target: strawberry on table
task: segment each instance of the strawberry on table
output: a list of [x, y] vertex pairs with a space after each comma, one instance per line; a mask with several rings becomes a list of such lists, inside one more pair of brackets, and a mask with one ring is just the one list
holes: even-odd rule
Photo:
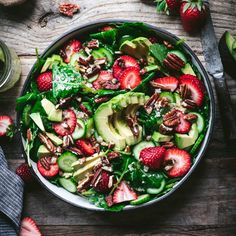
[[181, 5], [180, 12], [182, 23], [185, 30], [186, 31], [190, 33], [197, 32], [201, 27], [204, 23], [206, 19], [207, 14], [206, 13], [206, 5], [205, 5], [203, 0], [183, 0]]
[[147, 147], [149, 148], [145, 148], [141, 151], [140, 156], [139, 158], [142, 163], [146, 166], [153, 170], [155, 170], [160, 169], [162, 164], [164, 155], [166, 150], [165, 149], [164, 147]]
[[0, 137], [10, 137], [10, 138], [12, 137], [14, 133], [13, 129], [14, 129], [13, 121], [11, 117], [4, 115], [2, 116], [0, 116]]
[[180, 120], [180, 123], [175, 127], [175, 131], [178, 133], [183, 134], [185, 134], [189, 132], [191, 128], [191, 123], [188, 121], [184, 119], [184, 115], [181, 111], [177, 111], [177, 114]]
[[140, 70], [140, 67], [137, 61], [133, 57], [126, 55], [122, 55], [124, 56], [119, 57], [114, 63], [112, 70], [113, 70], [113, 74], [115, 78], [119, 79], [122, 73], [126, 68], [133, 67], [138, 68], [136, 69]]
[[138, 196], [137, 195], [130, 187], [125, 181], [122, 181], [119, 185], [115, 191], [113, 195], [112, 201], [115, 205], [116, 204], [124, 202], [131, 201], [137, 199]]
[[202, 82], [196, 76], [190, 75], [184, 75], [179, 77], [179, 86], [184, 85], [188, 88], [190, 92], [189, 99], [193, 100], [195, 104], [199, 107], [201, 107], [203, 103], [204, 97], [204, 86]]
[[80, 139], [76, 141], [76, 146], [82, 151], [84, 155], [89, 156], [93, 155], [95, 152], [95, 151], [92, 145], [89, 140], [85, 139]]
[[138, 86], [141, 82], [141, 78], [139, 69], [135, 67], [129, 67], [123, 71], [119, 78], [120, 84], [120, 88], [123, 89], [133, 89]]
[[76, 116], [75, 112], [73, 110], [69, 109], [63, 111], [63, 121], [59, 123], [54, 124], [53, 127], [55, 131], [58, 135], [63, 136], [72, 134], [75, 129], [77, 123]]
[[63, 50], [61, 50], [61, 54], [63, 58], [65, 63], [69, 63], [72, 55], [77, 52], [81, 49], [82, 45], [80, 41], [76, 39], [71, 40], [66, 46], [65, 46]]
[[160, 89], [173, 92], [175, 91], [177, 87], [179, 82], [177, 81], [179, 80], [174, 77], [165, 77], [161, 78], [158, 78], [151, 81], [151, 85], [156, 88], [160, 88]]
[[25, 217], [25, 219], [24, 217], [21, 223], [20, 232], [19, 236], [42, 236], [42, 235], [36, 223], [33, 219], [29, 217]]
[[178, 177], [180, 177], [186, 174], [189, 170], [191, 166], [191, 157], [189, 153], [187, 151], [176, 148], [171, 148], [173, 149], [169, 149], [165, 152], [164, 159], [164, 169], [165, 169], [168, 176], [173, 178]]
[[21, 164], [21, 165], [17, 167], [16, 171], [15, 171], [17, 175], [21, 177], [21, 178], [24, 182], [29, 184], [33, 182], [34, 182], [34, 178], [30, 171], [30, 170], [27, 164], [25, 163]]
[[43, 73], [42, 73], [37, 77], [36, 81], [38, 88], [41, 92], [51, 90], [52, 88], [52, 73], [51, 71], [47, 71]]
[[157, 3], [157, 10], [161, 12], [163, 11], [167, 13], [165, 14], [176, 14], [180, 8], [181, 2], [181, 0], [158, 0], [156, 1]]

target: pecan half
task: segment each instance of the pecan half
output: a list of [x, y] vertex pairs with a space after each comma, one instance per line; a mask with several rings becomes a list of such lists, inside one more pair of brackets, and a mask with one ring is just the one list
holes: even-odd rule
[[49, 157], [44, 157], [39, 160], [41, 164], [44, 168], [44, 169], [49, 170], [50, 170], [51, 160], [51, 158]]
[[108, 152], [107, 157], [109, 161], [119, 158], [120, 156], [119, 152], [116, 152], [114, 151], [109, 153]]
[[194, 114], [186, 114], [186, 116], [185, 114], [183, 118], [188, 121], [193, 122], [197, 120], [198, 118], [198, 116]]
[[163, 124], [168, 127], [173, 127], [177, 126], [180, 122], [180, 118], [179, 118], [178, 114], [174, 108], [173, 110], [172, 110], [164, 115], [163, 118]]
[[64, 150], [72, 151], [71, 152], [79, 156], [83, 156], [83, 153], [82, 152], [79, 148], [75, 147], [68, 147]]
[[196, 104], [193, 100], [189, 99], [185, 99], [182, 103], [182, 106], [188, 109], [192, 109], [196, 108]]
[[160, 133], [166, 135], [174, 133], [173, 132], [173, 128], [172, 127], [168, 127], [163, 124], [162, 123], [159, 127], [159, 131]]
[[169, 99], [166, 97], [159, 97], [157, 101], [157, 105], [156, 103], [157, 107], [157, 108], [161, 108], [166, 107], [169, 105]]
[[73, 17], [73, 14], [77, 12], [79, 12], [77, 11], [81, 8], [80, 7], [78, 4], [66, 3], [61, 3], [59, 6], [59, 12], [64, 15], [69, 17]]
[[81, 110], [81, 111], [85, 113], [89, 116], [93, 115], [92, 114], [92, 112], [88, 110], [86, 106], [85, 105], [81, 103], [79, 106], [79, 107]]
[[77, 187], [77, 191], [81, 193], [82, 192], [87, 189], [90, 185], [94, 175], [90, 173], [88, 173], [84, 179], [80, 181]]
[[151, 113], [153, 110], [154, 106], [157, 101], [159, 97], [159, 94], [158, 93], [154, 93], [147, 101], [144, 106], [145, 111], [149, 114], [151, 114]]
[[165, 66], [173, 70], [177, 70], [177, 71], [181, 69], [183, 66], [184, 68], [185, 63], [182, 59], [175, 54], [173, 53], [169, 53], [166, 58], [163, 62]]
[[73, 144], [73, 137], [72, 139], [71, 135], [67, 135], [63, 137], [63, 145], [62, 143], [63, 148], [65, 148], [69, 146], [71, 145], [69, 144]]
[[174, 49], [174, 47], [171, 43], [167, 41], [163, 41], [163, 44], [169, 49]]
[[103, 80], [105, 81], [101, 81], [100, 84], [104, 89], [112, 90], [116, 90], [119, 89], [120, 85], [119, 81], [117, 80]]
[[190, 98], [191, 94], [191, 92], [187, 85], [185, 84], [181, 84], [179, 90], [181, 98], [184, 99]]
[[45, 143], [46, 148], [52, 153], [55, 154], [57, 152], [57, 148], [56, 147], [49, 138], [45, 135], [41, 133], [40, 132], [38, 136], [40, 140], [44, 145]]

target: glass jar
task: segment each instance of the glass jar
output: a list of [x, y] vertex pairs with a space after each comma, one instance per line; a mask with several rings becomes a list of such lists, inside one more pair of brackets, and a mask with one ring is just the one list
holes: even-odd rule
[[5, 43], [4, 42], [0, 40], [0, 93], [8, 90], [14, 86], [19, 79], [20, 78], [21, 70], [21, 66], [19, 58], [15, 52], [15, 51], [7, 47]]

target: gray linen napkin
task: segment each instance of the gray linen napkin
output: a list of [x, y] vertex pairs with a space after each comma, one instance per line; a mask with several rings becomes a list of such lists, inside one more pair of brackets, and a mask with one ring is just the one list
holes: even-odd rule
[[8, 169], [7, 162], [4, 155], [1, 146], [0, 148], [0, 236], [13, 236], [17, 235], [18, 230], [20, 226], [21, 215], [23, 204], [23, 190], [24, 184], [21, 178], [13, 172]]

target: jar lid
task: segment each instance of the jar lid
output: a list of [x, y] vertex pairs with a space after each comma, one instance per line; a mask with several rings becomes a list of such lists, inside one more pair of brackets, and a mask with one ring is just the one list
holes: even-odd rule
[[5, 43], [1, 40], [0, 41], [0, 89], [6, 84], [9, 79], [10, 75], [12, 61], [9, 49], [8, 48]]

